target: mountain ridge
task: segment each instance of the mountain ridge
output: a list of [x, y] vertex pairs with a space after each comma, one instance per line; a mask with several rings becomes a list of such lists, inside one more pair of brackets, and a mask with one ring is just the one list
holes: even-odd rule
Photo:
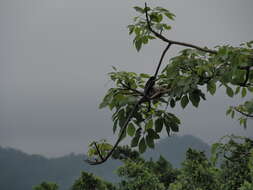
[[[71, 153], [65, 156], [54, 158], [49, 158], [36, 154], [31, 155], [15, 149], [13, 148], [4, 148], [0, 146], [0, 167], [2, 172], [0, 174], [0, 189], [7, 190], [32, 190], [32, 186], [36, 185], [44, 181], [51, 181], [59, 184], [61, 190], [67, 190], [79, 176], [81, 171], [90, 172], [108, 181], [117, 182], [119, 179], [115, 173], [116, 168], [121, 165], [121, 162], [116, 160], [110, 160], [101, 165], [95, 166], [91, 166], [84, 162], [86, 156], [82, 154], [77, 154]], [[180, 167], [180, 163], [184, 160], [184, 156], [186, 151], [189, 147], [204, 151], [209, 155], [210, 153], [210, 146], [198, 138], [190, 135], [183, 136], [173, 136], [162, 139], [156, 143], [155, 149], [149, 150], [144, 154], [142, 155], [146, 160], [151, 158], [155, 160], [161, 155], [171, 162], [174, 167]]]

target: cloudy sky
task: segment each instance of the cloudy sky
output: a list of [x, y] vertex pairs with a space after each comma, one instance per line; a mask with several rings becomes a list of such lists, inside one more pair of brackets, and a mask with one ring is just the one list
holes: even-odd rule
[[[137, 54], [132, 44], [132, 38], [128, 36], [127, 26], [135, 14], [133, 6], [143, 6], [144, 1], [130, 0], [104, 0], [0, 0], [0, 132], [0, 145], [6, 147], [14, 147], [29, 153], [38, 153], [50, 156], [58, 156], [73, 152], [83, 153], [87, 151], [87, 145], [90, 141], [104, 138], [113, 141], [111, 114], [108, 110], [99, 110], [98, 106], [105, 92], [111, 85], [107, 75], [113, 65], [121, 70], [152, 73], [159, 57], [164, 44], [160, 42], [153, 42]], [[151, 5], [164, 6], [176, 14], [176, 20], [172, 24], [173, 30], [167, 34], [167, 38], [193, 43], [197, 45], [211, 47], [224, 44], [238, 45], [242, 42], [252, 40], [253, 28], [252, 22], [253, 14], [253, 0], [239, 0], [186, 0], [182, 1], [172, 0], [148, 1]], [[230, 134], [253, 136], [253, 125], [251, 120], [247, 131], [239, 126], [237, 121], [226, 117], [225, 112], [228, 105], [235, 105], [240, 102], [240, 98], [231, 99], [224, 96], [224, 89], [220, 89], [214, 97], [208, 96], [208, 101], [202, 102], [199, 109], [190, 107], [184, 110], [177, 108], [173, 110], [182, 119], [182, 123], [179, 134], [192, 134], [209, 143], [216, 141], [223, 135]], [[178, 47], [172, 47], [166, 58], [167, 60], [178, 51]]]

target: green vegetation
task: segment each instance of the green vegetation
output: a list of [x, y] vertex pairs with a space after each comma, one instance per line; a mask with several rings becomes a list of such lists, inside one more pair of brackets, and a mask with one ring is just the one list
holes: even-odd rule
[[[117, 169], [117, 173], [122, 180], [118, 183], [112, 184], [86, 172], [82, 172], [81, 177], [76, 180], [71, 189], [74, 190], [154, 190], [239, 190], [252, 190], [253, 184], [253, 140], [246, 138], [230, 136], [217, 143], [212, 145], [212, 154], [209, 159], [202, 151], [199, 151], [189, 148], [186, 154], [186, 158], [179, 169], [173, 168], [169, 162], [161, 156], [157, 161], [149, 160], [148, 161], [140, 157], [140, 152], [131, 150], [128, 146], [120, 147], [114, 152], [113, 157], [115, 159], [121, 160], [124, 164]], [[35, 190], [50, 190], [58, 186], [57, 185], [50, 183], [46, 186], [44, 182], [40, 185], [35, 187]]]

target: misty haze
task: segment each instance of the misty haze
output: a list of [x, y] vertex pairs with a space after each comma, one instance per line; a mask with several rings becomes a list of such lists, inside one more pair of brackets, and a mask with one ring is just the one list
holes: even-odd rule
[[[164, 47], [164, 43], [159, 40], [154, 40], [137, 52], [132, 41], [134, 37], [128, 35], [127, 25], [133, 23], [132, 18], [137, 15], [132, 7], [137, 6], [144, 7], [144, 2], [126, 0], [122, 1], [112, 0], [107, 1], [73, 0], [0, 0], [0, 106], [0, 160], [2, 154], [16, 162], [16, 158], [28, 159], [35, 165], [40, 158], [50, 168], [55, 163], [60, 163], [60, 169], [66, 164], [77, 161], [71, 174], [57, 169], [53, 170], [71, 176], [71, 179], [59, 179], [59, 183], [67, 187], [78, 177], [81, 169], [100, 175], [110, 181], [115, 181], [115, 174], [108, 175], [102, 172], [108, 167], [111, 172], [121, 164], [113, 162], [94, 170], [86, 163], [82, 165], [89, 143], [95, 140], [105, 139], [112, 144], [116, 141], [118, 136], [113, 131], [112, 112], [108, 109], [99, 109], [99, 105], [108, 89], [114, 85], [107, 74], [113, 71], [112, 65], [121, 71], [153, 74]], [[242, 1], [230, 0], [163, 1], [159, 0], [154, 2], [147, 2], [152, 6], [160, 6], [168, 9], [176, 15], [175, 21], [169, 23], [173, 28], [165, 34], [169, 39], [181, 41], [212, 49], [219, 45], [226, 45], [239, 46], [241, 43], [251, 41], [253, 32], [252, 17], [253, 1], [249, 0]], [[152, 157], [156, 159], [165, 149], [172, 142], [182, 143], [182, 147], [178, 152], [171, 148], [179, 158], [178, 161], [167, 154], [165, 156], [175, 167], [180, 167], [180, 162], [184, 160], [184, 153], [190, 145], [199, 150], [203, 150], [210, 156], [210, 146], [223, 136], [232, 134], [252, 138], [253, 134], [253, 120], [248, 118], [247, 129], [240, 125], [237, 119], [233, 119], [225, 114], [229, 106], [236, 106], [252, 98], [252, 93], [248, 93], [246, 97], [242, 99], [239, 95], [232, 98], [225, 95], [226, 88], [217, 86], [217, 92], [212, 96], [206, 92], [206, 86], [200, 87], [206, 95], [206, 101], [201, 101], [197, 109], [190, 104], [183, 110], [178, 102], [174, 108], [169, 107], [168, 111], [173, 113], [182, 120], [178, 132], [172, 132], [171, 142], [165, 130], [161, 133], [161, 140], [157, 141], [159, 148], [145, 154], [146, 158]], [[184, 47], [174, 45], [170, 48], [162, 64], [162, 70], [168, 63], [169, 59], [177, 55]], [[120, 143], [131, 145], [129, 137]], [[34, 186], [41, 182], [35, 180]], [[45, 180], [58, 179], [49, 177]], [[41, 155], [38, 159], [34, 154]]]

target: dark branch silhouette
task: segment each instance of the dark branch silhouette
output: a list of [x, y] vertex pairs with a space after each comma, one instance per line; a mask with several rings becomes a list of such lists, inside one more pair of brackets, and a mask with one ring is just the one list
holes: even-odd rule
[[247, 84], [249, 77], [250, 72], [250, 68], [248, 67], [246, 70], [246, 76], [244, 81], [242, 85], [243, 86], [247, 86]]
[[121, 81], [118, 82], [122, 85], [122, 87], [126, 88], [121, 90], [129, 90], [133, 92], [142, 96], [144, 95], [144, 93], [136, 89], [130, 87], [132, 86], [128, 85], [125, 84]]
[[143, 93], [137, 90], [132, 88], [128, 85], [124, 84], [121, 80], [120, 83], [126, 90], [130, 90], [142, 96], [139, 100], [134, 106], [132, 110], [128, 116], [123, 126], [122, 126], [120, 134], [116, 142], [111, 150], [112, 151], [109, 151], [105, 157], [102, 157], [101, 151], [100, 151], [95, 142], [95, 146], [98, 156], [99, 154], [100, 160], [87, 160], [85, 161], [92, 165], [96, 165], [101, 164], [108, 160], [115, 150], [120, 142], [131, 119], [135, 113], [138, 109], [139, 105], [140, 105], [145, 102], [149, 102], [150, 105], [150, 101], [159, 97], [163, 94], [168, 92], [168, 89], [161, 89], [157, 90], [154, 94], [150, 94], [150, 91], [153, 89], [161, 64], [167, 52], [171, 45], [171, 43], [168, 43], [168, 44], [164, 50], [158, 63], [155, 73], [146, 83]]
[[164, 50], [162, 54], [159, 62], [155, 73], [154, 76], [156, 78], [158, 74], [161, 64], [165, 55], [172, 44], [170, 43], [168, 43], [168, 44]]
[[99, 149], [95, 141], [94, 143], [95, 147], [101, 160], [103, 160], [104, 159], [102, 155], [99, 150]]
[[234, 110], [243, 115], [247, 117], [253, 118], [253, 115], [249, 114], [246, 113], [242, 111], [235, 107], [234, 106]]
[[147, 2], [146, 4], [145, 2], [145, 12], [147, 25], [149, 29], [155, 36], [163, 41], [168, 43], [172, 45], [172, 44], [188, 47], [194, 48], [201, 51], [207, 52], [213, 54], [217, 54], [217, 51], [208, 49], [207, 48], [203, 48], [189, 43], [182, 42], [170, 40], [168, 39], [160, 33], [159, 33], [152, 29], [148, 14]]
[[[142, 103], [142, 99], [140, 99], [135, 105], [131, 112], [128, 116], [126, 121], [125, 122], [123, 126], [120, 134], [119, 137], [113, 147], [110, 152], [108, 152], [106, 156], [103, 158], [104, 157], [100, 157], [100, 160], [93, 160], [95, 161], [89, 160], [87, 160], [85, 161], [92, 165], [96, 165], [101, 164], [108, 160], [115, 150], [120, 142], [123, 136], [127, 126], [129, 122], [134, 114], [138, 109], [138, 106]], [[100, 155], [101, 154], [99, 149], [97, 149], [98, 155]]]

